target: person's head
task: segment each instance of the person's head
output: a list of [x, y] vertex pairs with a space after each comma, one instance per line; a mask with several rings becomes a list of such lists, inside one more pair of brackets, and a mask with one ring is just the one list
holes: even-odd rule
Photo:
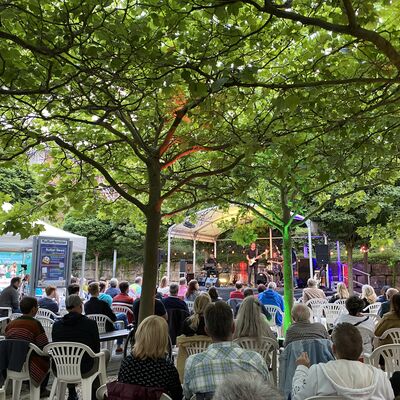
[[38, 302], [36, 298], [34, 297], [24, 296], [20, 302], [20, 309], [23, 315], [34, 317], [36, 315], [38, 308]]
[[257, 288], [258, 293], [261, 293], [265, 291], [266, 290], [266, 286], [263, 284], [259, 284]]
[[166, 288], [168, 283], [168, 279], [167, 276], [163, 276], [160, 282], [160, 288]]
[[314, 279], [313, 278], [309, 278], [307, 281], [307, 285], [309, 288], [313, 288], [317, 287], [317, 281]]
[[254, 242], [252, 242], [250, 246], [251, 251], [252, 250], [255, 250], [256, 248], [256, 243]]
[[80, 297], [76, 294], [72, 294], [66, 298], [65, 304], [68, 311], [69, 312], [73, 312], [80, 313], [81, 315], [83, 308], [83, 303]]
[[342, 359], [356, 361], [360, 358], [363, 350], [363, 341], [360, 332], [356, 327], [349, 323], [339, 323], [334, 329], [331, 337], [333, 344], [332, 349], [337, 359]]
[[242, 282], [238, 281], [235, 283], [236, 290], [240, 290], [244, 287], [243, 286]]
[[99, 283], [99, 287], [100, 293], [104, 293], [107, 287], [107, 283], [104, 281], [100, 281]]
[[391, 301], [391, 300], [393, 296], [394, 295], [398, 293], [399, 293], [398, 289], [394, 288], [390, 288], [386, 291], [385, 295], [386, 294], [387, 301]]
[[129, 290], [129, 283], [126, 281], [121, 281], [119, 284], [119, 288], [121, 293], [127, 293]]
[[391, 306], [391, 311], [396, 314], [399, 319], [400, 317], [400, 293], [399, 295], [398, 293], [393, 295], [390, 302]]
[[143, 277], [139, 276], [135, 278], [134, 283], [141, 286], [142, 284], [142, 278]]
[[268, 328], [264, 317], [261, 313], [261, 306], [257, 298], [250, 296], [245, 298], [240, 306], [236, 321], [235, 327], [234, 338], [245, 337], [261, 338], [261, 337], [266, 335], [266, 332]]
[[110, 287], [115, 288], [118, 286], [118, 280], [117, 278], [113, 278], [109, 281]]
[[210, 297], [213, 302], [217, 301], [219, 298], [217, 290], [214, 286], [212, 286], [208, 289], [208, 293]]
[[246, 288], [243, 292], [244, 298], [251, 296], [254, 296], [254, 293], [252, 289], [250, 288]]
[[203, 315], [206, 308], [211, 302], [211, 298], [209, 294], [207, 293], [202, 293], [198, 296], [197, 296], [195, 300], [194, 299], [193, 310], [194, 314]]
[[262, 376], [258, 374], [253, 373], [251, 374], [229, 374], [224, 379], [216, 388], [213, 398], [213, 400], [263, 400], [267, 398], [270, 400], [282, 400], [283, 398], [277, 389], [265, 382]]
[[304, 304], [298, 303], [293, 306], [291, 313], [292, 319], [295, 323], [298, 322], [310, 322], [310, 308]]
[[50, 285], [45, 288], [45, 290], [46, 296], [50, 298], [55, 298], [56, 296], [56, 290], [57, 290], [55, 286]]
[[214, 342], [229, 341], [231, 340], [234, 329], [233, 315], [231, 307], [226, 303], [222, 301], [218, 301], [220, 302], [211, 303], [207, 306], [204, 312], [205, 326], [206, 333], [211, 337]]
[[70, 284], [75, 284], [79, 282], [78, 278], [73, 276], [71, 276], [70, 280]]
[[210, 259], [214, 259], [215, 258], [213, 253], [210, 253], [209, 256]]
[[14, 288], [18, 289], [21, 284], [21, 277], [13, 277], [10, 282], [10, 286], [14, 287]]
[[196, 292], [199, 288], [198, 281], [194, 279], [189, 282], [188, 287], [186, 294], [186, 297], [190, 296], [192, 293]]
[[269, 282], [267, 288], [270, 290], [276, 290], [277, 286], [275, 282]]
[[349, 297], [349, 293], [345, 283], [343, 282], [339, 282], [337, 286], [337, 293], [339, 297], [339, 299], [346, 299]]
[[145, 318], [139, 326], [135, 334], [135, 342], [132, 353], [135, 358], [142, 359], [157, 359], [165, 357], [168, 347], [169, 340], [168, 333], [168, 326], [166, 320], [162, 317], [153, 315]]
[[387, 290], [391, 287], [388, 285], [384, 285], [381, 289], [380, 294], [383, 296], [385, 297], [383, 298], [387, 298], [387, 292], [386, 294]]
[[361, 298], [367, 300], [369, 304], [375, 303], [377, 299], [377, 297], [375, 291], [372, 286], [368, 285], [363, 285], [362, 288]]
[[93, 297], [98, 297], [100, 292], [99, 283], [97, 282], [93, 282], [89, 284], [88, 289], [88, 293]]
[[187, 281], [185, 277], [181, 277], [179, 280], [179, 285], [183, 286], [186, 285], [187, 285]]
[[170, 296], [177, 296], [179, 291], [179, 287], [178, 284], [174, 283], [173, 283], [171, 284], [170, 284], [169, 288]]
[[351, 296], [345, 301], [345, 306], [347, 310], [351, 316], [356, 316], [361, 313], [363, 309], [365, 306], [363, 300], [357, 296]]
[[72, 284], [67, 287], [67, 291], [68, 295], [78, 294], [80, 290], [80, 286], [78, 284], [74, 283]]

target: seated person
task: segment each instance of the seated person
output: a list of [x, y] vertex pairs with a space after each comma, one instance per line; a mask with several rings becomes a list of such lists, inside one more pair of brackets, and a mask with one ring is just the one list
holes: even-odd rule
[[395, 288], [388, 288], [385, 293], [386, 298], [387, 300], [382, 302], [380, 309], [379, 307], [378, 315], [382, 318], [386, 313], [390, 312], [391, 302], [393, 295], [399, 293], [399, 291]]
[[[261, 308], [261, 313], [266, 317], [269, 322], [272, 318], [271, 314], [268, 312], [264, 304], [259, 303]], [[253, 294], [255, 293], [253, 291], [251, 288], [248, 288], [243, 291], [244, 299], [250, 296], [253, 297], [255, 296], [258, 300], [258, 296]], [[237, 304], [236, 309], [235, 315], [236, 317], [238, 313], [241, 305], [241, 303], [239, 304]]]
[[135, 343], [131, 353], [122, 361], [118, 376], [118, 381], [123, 383], [132, 384], [149, 387], [161, 388], [174, 400], [182, 400], [182, 390], [177, 369], [172, 362], [166, 359], [169, 341], [168, 336], [168, 326], [165, 320], [158, 316], [151, 316], [144, 319], [138, 328], [135, 334]]
[[[154, 315], [156, 315], [162, 317], [166, 320], [168, 320], [168, 315], [165, 307], [162, 301], [156, 298], [155, 297], [154, 310]], [[140, 301], [140, 297], [133, 302], [132, 307], [134, 317], [134, 321], [138, 322], [139, 321]], [[157, 287], [155, 290], [155, 294], [157, 294]]]
[[184, 299], [186, 301], [194, 301], [196, 297], [200, 294], [198, 281], [194, 279], [189, 282], [187, 290], [185, 294]]
[[293, 400], [303, 400], [313, 396], [327, 396], [336, 395], [351, 399], [354, 398], [392, 400], [394, 395], [390, 382], [385, 372], [372, 366], [359, 361], [363, 348], [361, 333], [352, 325], [348, 323], [343, 323], [336, 326], [333, 332], [332, 337], [333, 344], [332, 349], [337, 359], [326, 363], [321, 363], [310, 366], [309, 359], [307, 353], [302, 353], [297, 360], [297, 367], [293, 378], [292, 397]]
[[207, 335], [205, 331], [204, 313], [205, 309], [211, 302], [210, 296], [206, 293], [203, 293], [195, 299], [193, 308], [194, 314], [184, 320], [182, 330], [182, 334], [186, 336], [201, 335]]
[[184, 299], [186, 292], [188, 288], [187, 283], [187, 281], [185, 277], [183, 277], [179, 279], [179, 286], [178, 297], [182, 299]]
[[317, 322], [313, 323], [310, 322], [310, 308], [304, 304], [295, 304], [292, 309], [291, 314], [293, 323], [287, 330], [284, 345], [285, 348], [289, 343], [299, 340], [310, 339], [331, 339], [326, 329], [322, 324]]
[[269, 378], [268, 368], [262, 356], [256, 352], [244, 349], [232, 341], [232, 336], [235, 328], [232, 311], [229, 305], [221, 301], [212, 303], [207, 306], [204, 314], [205, 320], [205, 331], [211, 337], [213, 342], [209, 346], [204, 352], [190, 356], [186, 361], [183, 388], [184, 394], [186, 399], [190, 399], [193, 394], [202, 393], [214, 393], [217, 387], [225, 378], [227, 374], [234, 373], [254, 373], [260, 375], [260, 379], [267, 382]]
[[208, 293], [210, 297], [212, 302], [214, 302], [222, 300], [222, 299], [223, 298], [219, 297], [217, 289], [213, 286], [212, 286], [208, 289]]
[[[266, 305], [270, 305], [277, 306], [284, 313], [284, 302], [282, 296], [276, 291], [277, 287], [276, 282], [270, 282], [267, 287], [268, 288], [257, 296], [261, 304]], [[275, 321], [277, 326], [282, 326], [283, 321], [282, 320], [282, 315], [277, 312], [275, 317]]]
[[230, 298], [233, 299], [244, 299], [243, 289], [243, 285], [242, 282], [238, 281], [235, 283], [235, 288], [237, 289], [231, 292], [230, 293]]
[[58, 314], [59, 308], [59, 306], [56, 300], [57, 296], [57, 290], [55, 286], [50, 286], [45, 287], [45, 290], [46, 296], [40, 299], [39, 299], [38, 303], [40, 308], [48, 309], [49, 310], [56, 314]]
[[[133, 298], [129, 296], [129, 283], [126, 281], [121, 281], [119, 285], [119, 293], [113, 296], [113, 303], [120, 303], [125, 305], [129, 307], [132, 307], [134, 300]], [[128, 323], [136, 322], [136, 321], [130, 312], [127, 316], [128, 320]]]
[[326, 299], [325, 292], [317, 287], [317, 282], [314, 278], [309, 278], [307, 282], [307, 288], [303, 289], [303, 296], [302, 294], [303, 299], [303, 303], [305, 303], [310, 300], [313, 299]]
[[99, 287], [100, 291], [99, 296], [98, 295], [99, 300], [104, 301], [108, 304], [111, 309], [113, 299], [110, 295], [105, 293], [106, 292], [107, 284], [105, 281], [100, 281], [99, 283]]
[[68, 296], [74, 294], [75, 294], [79, 295], [80, 289], [80, 288], [79, 284], [75, 283], [71, 283], [67, 288], [67, 294]]
[[330, 299], [329, 298], [329, 303], [334, 303], [339, 300], [347, 300], [345, 299], [349, 298], [349, 293], [345, 283], [343, 282], [339, 282], [337, 285], [337, 290], [336, 294], [332, 295]]
[[[2, 290], [0, 294], [0, 307], [9, 307], [12, 309], [12, 313], [20, 313], [19, 304], [19, 296], [18, 291], [21, 285], [21, 277], [13, 277], [10, 282], [10, 285]], [[7, 315], [6, 311], [0, 311], [0, 316], [5, 316]]]
[[[361, 299], [363, 300], [364, 304], [364, 308], [365, 310], [368, 306], [377, 302], [377, 296], [373, 287], [369, 285], [364, 285], [362, 286]], [[368, 312], [367, 310], [364, 312]]]
[[178, 296], [179, 286], [175, 283], [171, 283], [169, 289], [169, 296], [163, 299], [162, 300], [163, 303], [166, 309], [166, 310], [173, 309], [181, 309], [189, 313], [188, 307], [185, 301], [181, 300]]
[[[391, 307], [390, 312], [386, 313], [376, 326], [375, 331], [375, 336], [381, 336], [389, 329], [395, 328], [400, 329], [400, 294], [396, 293], [391, 298]], [[391, 337], [387, 337], [383, 340], [379, 340], [379, 346], [392, 343]]]
[[116, 278], [112, 278], [109, 282], [109, 288], [104, 293], [112, 297], [113, 299], [116, 295], [120, 294], [120, 291], [118, 287], [118, 281]]

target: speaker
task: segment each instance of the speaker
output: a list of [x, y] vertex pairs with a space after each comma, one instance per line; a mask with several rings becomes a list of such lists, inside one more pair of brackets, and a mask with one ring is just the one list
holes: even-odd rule
[[180, 262], [180, 267], [179, 271], [182, 273], [186, 273], [186, 261], [185, 259], [181, 259]]
[[328, 245], [322, 244], [317, 244], [315, 247], [315, 249], [317, 264], [320, 265], [328, 264], [330, 260], [330, 257]]
[[307, 286], [307, 281], [310, 277], [309, 260], [310, 259], [301, 258], [303, 259], [299, 259], [298, 266], [298, 272], [297, 285], [299, 288], [303, 288]]

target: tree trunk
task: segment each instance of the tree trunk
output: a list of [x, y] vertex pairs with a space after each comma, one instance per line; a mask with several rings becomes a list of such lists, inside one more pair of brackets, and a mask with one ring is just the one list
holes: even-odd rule
[[94, 254], [95, 258], [95, 274], [94, 278], [97, 283], [99, 279], [99, 252], [95, 252]]
[[149, 201], [146, 212], [146, 228], [144, 264], [142, 291], [140, 302], [139, 319], [139, 323], [149, 316], [154, 314], [155, 291], [157, 280], [158, 258], [158, 250], [160, 234], [161, 212], [161, 193], [160, 170], [156, 162], [148, 168], [150, 186]]
[[349, 243], [345, 243], [346, 247], [347, 255], [348, 277], [348, 288], [350, 295], [353, 295], [354, 291], [353, 284], [353, 254], [354, 244], [351, 242], [347, 242]]
[[291, 310], [293, 306], [294, 291], [293, 286], [293, 279], [292, 256], [292, 246], [291, 231], [290, 226], [285, 226], [282, 233], [283, 239], [283, 256], [284, 292], [284, 331], [286, 332], [291, 323]]

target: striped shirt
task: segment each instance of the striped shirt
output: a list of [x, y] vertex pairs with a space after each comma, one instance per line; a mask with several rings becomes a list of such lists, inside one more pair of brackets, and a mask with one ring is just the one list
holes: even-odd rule
[[193, 394], [200, 393], [213, 393], [218, 385], [222, 382], [227, 375], [237, 372], [254, 373], [261, 375], [267, 381], [269, 374], [267, 365], [261, 355], [253, 351], [243, 349], [235, 343], [231, 342], [220, 342], [218, 343], [212, 343], [204, 352], [190, 356], [186, 361], [183, 388], [184, 394], [186, 399], [190, 399]]

